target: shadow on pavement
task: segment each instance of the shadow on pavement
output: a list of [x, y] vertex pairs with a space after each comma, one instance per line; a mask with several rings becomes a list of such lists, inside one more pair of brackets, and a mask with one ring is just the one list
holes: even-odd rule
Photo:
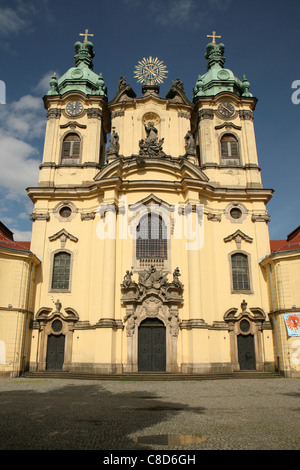
[[152, 448], [134, 441], [132, 435], [139, 435], [144, 429], [168, 420], [173, 415], [183, 410], [189, 412], [204, 413], [204, 408], [190, 408], [186, 405], [178, 403], [162, 401], [159, 396], [139, 392], [131, 393], [112, 393], [104, 389], [101, 384], [77, 385], [73, 386], [69, 384], [48, 392], [32, 391], [6, 391], [0, 393], [0, 450], [7, 450], [148, 450]]

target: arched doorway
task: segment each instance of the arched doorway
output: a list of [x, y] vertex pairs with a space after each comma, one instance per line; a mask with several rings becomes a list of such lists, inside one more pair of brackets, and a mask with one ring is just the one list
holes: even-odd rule
[[166, 372], [166, 329], [162, 321], [156, 318], [146, 318], [140, 325], [138, 329], [138, 371], [147, 372], [145, 371], [162, 372]]

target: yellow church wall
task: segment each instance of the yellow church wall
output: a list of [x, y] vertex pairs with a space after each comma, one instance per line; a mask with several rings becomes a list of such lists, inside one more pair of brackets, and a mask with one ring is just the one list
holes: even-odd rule
[[[190, 120], [185, 117], [190, 115], [191, 111], [187, 106], [173, 105], [171, 106], [159, 98], [148, 96], [130, 103], [112, 106], [112, 115], [114, 116], [112, 122], [112, 127], [119, 136], [120, 149], [119, 154], [124, 156], [139, 155], [139, 141], [146, 137], [144, 126], [145, 117], [149, 121], [153, 120], [158, 131], [158, 139], [164, 139], [163, 149], [166, 154], [174, 157], [178, 157], [185, 154], [184, 141], [185, 134], [190, 130]], [[119, 114], [124, 113], [124, 115]]]
[[180, 337], [180, 343], [181, 347], [178, 356], [178, 364], [180, 364], [182, 372], [187, 373], [206, 373], [210, 372], [217, 373], [222, 371], [225, 372], [231, 372], [231, 365], [229, 337], [228, 333], [225, 329], [220, 331], [212, 331], [211, 329], [203, 328], [196, 328], [189, 330], [181, 330]]
[[24, 251], [3, 249], [1, 246], [0, 253], [0, 282], [1, 286], [0, 297], [0, 376], [18, 376], [28, 361], [28, 357], [30, 344], [28, 331], [30, 322], [33, 316], [34, 306], [35, 278], [35, 267], [39, 262], [36, 257], [29, 252]]
[[273, 331], [274, 339], [273, 343], [275, 354], [279, 362], [278, 367], [281, 373], [289, 377], [296, 377], [300, 376], [300, 341], [298, 336], [289, 336], [284, 319], [284, 314], [288, 314], [299, 313], [300, 297], [299, 289], [300, 279], [300, 255], [298, 250], [291, 249], [290, 251], [285, 251], [273, 253], [261, 260], [261, 264], [268, 287], [268, 297], [269, 302], [268, 311], [273, 324]]
[[[265, 292], [264, 281], [258, 265], [258, 259], [268, 252], [268, 232], [266, 222], [253, 223], [250, 216], [257, 211], [262, 212], [264, 205], [260, 202], [242, 201], [248, 212], [242, 223], [234, 223], [226, 218], [225, 211], [230, 199], [214, 198], [209, 199], [196, 189], [183, 193], [176, 193], [166, 190], [155, 191], [156, 197], [171, 205], [184, 205], [185, 201], [204, 201], [204, 245], [198, 252], [186, 250], [186, 238], [176, 239], [172, 234], [170, 257], [170, 279], [174, 269], [179, 265], [184, 289], [184, 306], [179, 308], [180, 319], [185, 320], [195, 319], [203, 321], [207, 326], [194, 332], [189, 332], [192, 336], [187, 341], [195, 345], [189, 352], [182, 351], [182, 363], [226, 363], [229, 355], [229, 341], [224, 341], [224, 332], [212, 331], [210, 343], [217, 342], [225, 346], [210, 349], [207, 345], [208, 328], [215, 322], [222, 322], [226, 311], [233, 307], [240, 309], [241, 302], [246, 299], [249, 309], [262, 304]], [[72, 307], [77, 311], [80, 321], [88, 321], [92, 326], [102, 318], [124, 319], [126, 311], [120, 303], [120, 287], [125, 273], [134, 263], [134, 247], [132, 238], [128, 232], [125, 240], [101, 240], [96, 231], [101, 217], [97, 213], [95, 219], [82, 221], [80, 215], [96, 209], [100, 198], [89, 197], [76, 199], [71, 197], [78, 211], [70, 222], [58, 220], [53, 213], [58, 201], [53, 199], [48, 204], [51, 223], [43, 221], [35, 221], [32, 243], [35, 250], [43, 260], [43, 282], [38, 288], [39, 308], [47, 306], [51, 308], [58, 297], [64, 307]], [[229, 254], [237, 249], [235, 240], [225, 244], [224, 238], [239, 229], [253, 239], [253, 243], [241, 242], [241, 249], [251, 255], [251, 272], [252, 288], [251, 293], [231, 293]], [[53, 292], [49, 289], [51, 278], [51, 255], [61, 248], [60, 238], [50, 243], [49, 238], [63, 228], [78, 239], [77, 243], [67, 238], [65, 248], [73, 253], [73, 263], [71, 293]], [[115, 331], [110, 338], [108, 330], [104, 333], [100, 327], [101, 340], [93, 353], [96, 335], [95, 331], [84, 334], [88, 352], [84, 353], [83, 341], [76, 343], [74, 333], [74, 364], [81, 362], [88, 365], [90, 361], [108, 363], [112, 361], [111, 352], [118, 349], [118, 340], [111, 346], [113, 338], [117, 338]], [[150, 185], [148, 189], [124, 192], [128, 205], [136, 203], [153, 192]], [[101, 203], [118, 201], [118, 191], [105, 191], [101, 197]], [[126, 347], [123, 343], [122, 349], [115, 358], [116, 363], [126, 363]], [[208, 220], [208, 213], [216, 213], [221, 215], [221, 222]], [[44, 202], [40, 201], [34, 210], [45, 209]], [[257, 237], [263, 242], [258, 245], [256, 241]], [[119, 225], [121, 217], [119, 213], [117, 220]], [[137, 281], [137, 272], [133, 276]]]
[[72, 363], [70, 367], [71, 372], [73, 369], [81, 372], [104, 373], [122, 372], [122, 340], [121, 338], [122, 332], [113, 331], [111, 328], [95, 328], [97, 329], [88, 330], [76, 329], [74, 332], [72, 351]]
[[[178, 216], [173, 209], [167, 223], [172, 236], [168, 242], [168, 258], [163, 265], [170, 283], [176, 267], [180, 269], [180, 281], [184, 284], [183, 301], [175, 309], [181, 323], [177, 331], [171, 321], [176, 320], [174, 312], [168, 304], [170, 318], [163, 317], [167, 334], [167, 366], [183, 372], [218, 372], [238, 369], [236, 352], [240, 318], [253, 317], [251, 309], [259, 309], [261, 331], [250, 323], [255, 339], [255, 349], [260, 355], [256, 362], [261, 368], [263, 360], [271, 364], [274, 344], [268, 321], [269, 294], [265, 272], [258, 262], [269, 254], [268, 214], [265, 207], [272, 193], [262, 188], [257, 156], [252, 113], [257, 100], [243, 96], [242, 90], [201, 97], [190, 104], [181, 88], [165, 99], [145, 93], [141, 98], [133, 98], [132, 89], [128, 96], [119, 88], [115, 99], [108, 104], [100, 97], [75, 91], [59, 95], [47, 95], [44, 101], [48, 114], [43, 160], [38, 187], [28, 191], [35, 205], [32, 241], [32, 249], [43, 262], [37, 273], [37, 290], [35, 311], [38, 318], [33, 331], [31, 362], [45, 365], [46, 336], [51, 331], [49, 319], [55, 310], [58, 298], [62, 305], [60, 315], [68, 325], [65, 354], [67, 368], [74, 370], [112, 373], [136, 367], [138, 324], [142, 317], [136, 320], [133, 340], [125, 316], [133, 307], [120, 301], [122, 293], [121, 285], [127, 270], [133, 271], [133, 280], [137, 282], [142, 267], [136, 258], [134, 237], [128, 225], [131, 220], [138, 222], [138, 214], [125, 213], [129, 218], [123, 238], [119, 236], [124, 219], [121, 204], [134, 205], [151, 196], [157, 201], [161, 200], [166, 206], [185, 209], [188, 203], [193, 206], [194, 216], [197, 205], [203, 204], [203, 231], [198, 249], [187, 249], [188, 240], [183, 228], [184, 215]], [[69, 291], [54, 291], [51, 287], [53, 254], [65, 250], [72, 255], [70, 286]], [[231, 255], [236, 252], [248, 254], [251, 287], [246, 291], [232, 291]], [[139, 141], [146, 138], [145, 124], [153, 121], [158, 133], [158, 140], [163, 139], [163, 151], [168, 157], [136, 158], [140, 150]], [[76, 132], [81, 138], [81, 153], [78, 165], [61, 165], [62, 142], [67, 132]], [[232, 133], [239, 141], [240, 164], [225, 164], [221, 160], [220, 138], [226, 133]], [[107, 152], [108, 164], [104, 164], [104, 134], [118, 133], [120, 150], [115, 154]], [[194, 134], [201, 155], [198, 163], [198, 148], [194, 157], [185, 158], [185, 136], [191, 129]], [[81, 101], [86, 109], [76, 117], [67, 116], [65, 108], [69, 100]], [[226, 99], [235, 105], [235, 114], [226, 120], [218, 114], [218, 107]], [[116, 217], [117, 237], [103, 236], [104, 224]], [[72, 216], [65, 220], [59, 216], [59, 210], [64, 203], [72, 208]], [[38, 317], [42, 309], [52, 309], [48, 316], [48, 329], [45, 333], [42, 319]], [[230, 216], [232, 206], [242, 210], [241, 219], [237, 220]], [[106, 204], [116, 208], [116, 214], [98, 210]], [[65, 319], [68, 309], [72, 309], [74, 317]], [[111, 119], [111, 127], [104, 123]]]

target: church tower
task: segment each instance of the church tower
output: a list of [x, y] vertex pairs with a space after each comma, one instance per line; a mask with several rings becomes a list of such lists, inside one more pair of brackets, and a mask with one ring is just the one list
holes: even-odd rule
[[43, 160], [40, 170], [39, 186], [63, 186], [67, 180], [71, 180], [73, 185], [92, 181], [99, 168], [104, 164], [106, 135], [109, 131], [110, 123], [105, 84], [101, 73], [98, 75], [93, 72], [93, 44], [88, 40], [83, 43], [77, 42], [75, 46], [75, 67], [70, 68], [58, 81], [55, 73], [50, 82], [51, 89], [44, 98], [44, 102], [47, 113], [47, 124]]
[[[37, 269], [37, 291], [30, 364], [31, 370], [60, 370], [93, 373], [132, 373], [150, 371], [181, 373], [204, 373], [231, 372], [244, 369], [263, 370], [274, 368], [274, 359], [271, 326], [267, 317], [267, 287], [259, 262], [269, 251], [267, 203], [273, 192], [262, 186], [257, 156], [253, 120], [256, 99], [249, 92], [250, 83], [244, 78], [240, 81], [229, 69], [225, 69], [224, 44], [216, 44], [214, 32], [212, 41], [206, 48], [207, 72], [198, 76], [190, 102], [179, 78], [173, 80], [166, 97], [161, 97], [159, 85], [166, 76], [165, 65], [156, 58], [143, 59], [136, 68], [136, 77], [142, 85], [139, 96], [124, 77], [120, 77], [116, 96], [109, 102], [102, 74], [93, 73], [93, 44], [86, 39], [75, 43], [75, 65], [60, 78], [52, 77], [48, 94], [44, 97], [47, 119], [44, 152], [38, 187], [28, 189], [28, 195], [34, 203], [32, 249], [42, 262]], [[106, 139], [110, 133], [110, 143], [106, 150]]]

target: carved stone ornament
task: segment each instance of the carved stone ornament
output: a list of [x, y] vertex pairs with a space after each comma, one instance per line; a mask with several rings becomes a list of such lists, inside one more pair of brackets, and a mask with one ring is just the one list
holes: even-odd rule
[[175, 309], [178, 315], [177, 309], [179, 305], [183, 303], [183, 299], [182, 295], [184, 286], [179, 279], [180, 275], [179, 267], [174, 270], [172, 282], [168, 282], [167, 275], [162, 270], [158, 270], [152, 265], [150, 269], [139, 272], [139, 276], [138, 283], [132, 280], [133, 273], [127, 270], [121, 285], [122, 295], [121, 301], [128, 307], [126, 316], [123, 321], [127, 322], [127, 331], [132, 332], [133, 320], [138, 319], [141, 315], [153, 317], [163, 313], [166, 317], [166, 321], [171, 321], [172, 314], [170, 314], [169, 308], [176, 306]]
[[94, 212], [91, 212], [87, 213], [82, 213], [81, 215], [81, 219], [82, 221], [87, 220], [91, 220], [95, 219], [96, 213]]
[[191, 155], [195, 155], [195, 140], [191, 131], [188, 131], [186, 135], [185, 136], [185, 148], [186, 154]]
[[107, 152], [108, 155], [113, 155], [118, 156], [119, 154], [119, 137], [118, 132], [117, 134], [113, 128], [113, 131], [111, 135], [110, 143], [110, 147]]
[[199, 120], [206, 119], [214, 120], [214, 114], [213, 110], [209, 109], [201, 109], [198, 114], [198, 116]]
[[266, 222], [266, 223], [270, 222], [271, 219], [269, 215], [267, 214], [253, 214], [252, 217], [252, 221], [255, 222]]
[[47, 115], [47, 119], [59, 119], [61, 116], [61, 110], [56, 108], [48, 110]]
[[166, 156], [162, 149], [162, 144], [163, 146], [164, 139], [158, 140], [157, 136], [158, 132], [157, 128], [155, 127], [153, 122], [149, 122], [149, 123], [145, 125], [146, 136], [147, 135], [146, 139], [140, 139], [139, 144], [140, 149], [139, 154], [141, 156], [157, 157], [161, 157]]
[[214, 221], [221, 222], [221, 216], [222, 218], [221, 214], [209, 213], [207, 213], [207, 216], [208, 220]]
[[241, 110], [239, 111], [240, 119], [243, 120], [249, 120], [253, 121], [253, 112], [249, 110]]
[[253, 238], [250, 237], [244, 233], [240, 230], [237, 230], [237, 231], [230, 235], [224, 238], [224, 242], [226, 243], [230, 242], [234, 240], [236, 243], [237, 249], [240, 249], [242, 240], [249, 243], [253, 243]]
[[34, 221], [39, 220], [43, 220], [48, 221], [50, 220], [50, 216], [48, 212], [46, 213], [32, 213], [30, 216], [30, 220], [34, 222]]
[[126, 307], [126, 314], [123, 320], [126, 325], [127, 345], [127, 363], [125, 369], [129, 372], [134, 372], [138, 371], [138, 343], [139, 327], [143, 321], [149, 318], [157, 318], [164, 325], [166, 332], [166, 372], [178, 372], [177, 355], [177, 339], [180, 325], [179, 312], [179, 308], [183, 303], [183, 285], [179, 279], [180, 275], [179, 267], [174, 270], [172, 282], [168, 282], [166, 273], [151, 266], [151, 268], [139, 273], [139, 278], [137, 283], [132, 279], [133, 273], [127, 270], [121, 285], [122, 294], [121, 301]]
[[96, 118], [97, 119], [101, 119], [102, 117], [102, 111], [100, 109], [96, 108], [91, 108], [87, 110], [87, 117], [90, 119]]
[[60, 239], [61, 244], [61, 248], [64, 248], [66, 243], [67, 238], [68, 239], [76, 243], [78, 242], [78, 238], [74, 236], [68, 232], [64, 229], [61, 230], [55, 234], [49, 237], [49, 240], [50, 242]]

